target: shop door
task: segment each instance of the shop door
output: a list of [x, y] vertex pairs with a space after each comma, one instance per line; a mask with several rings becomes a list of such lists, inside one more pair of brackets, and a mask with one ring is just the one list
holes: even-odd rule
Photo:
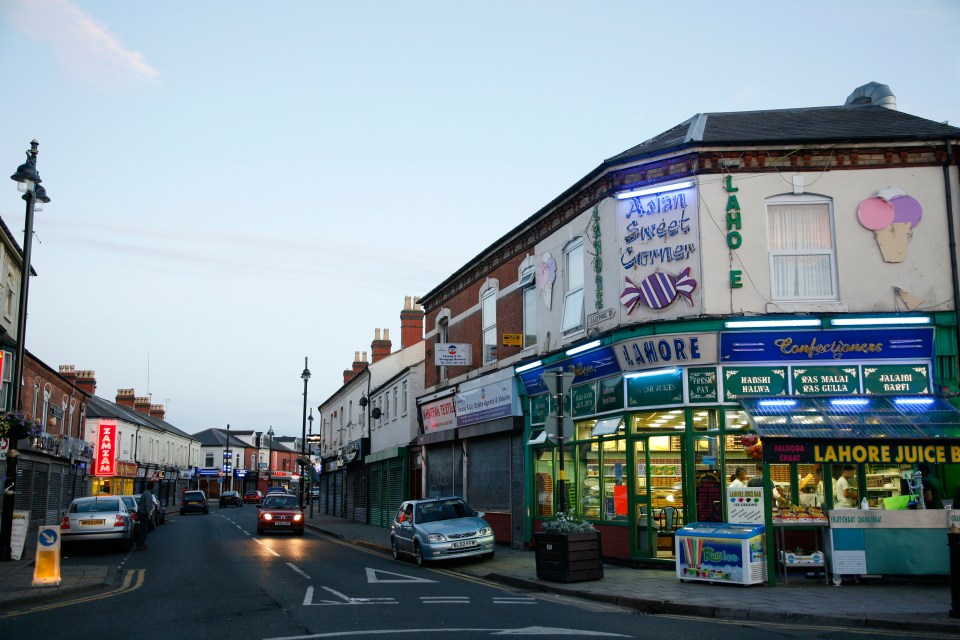
[[681, 527], [686, 520], [683, 496], [683, 438], [678, 435], [643, 436], [633, 441], [634, 467], [634, 518], [635, 524], [633, 558], [647, 558], [673, 559], [675, 555], [674, 539], [676, 530]]
[[695, 485], [695, 512], [691, 512], [691, 518], [699, 522], [723, 522], [722, 496], [723, 474], [720, 465], [720, 436], [698, 436], [694, 437]]

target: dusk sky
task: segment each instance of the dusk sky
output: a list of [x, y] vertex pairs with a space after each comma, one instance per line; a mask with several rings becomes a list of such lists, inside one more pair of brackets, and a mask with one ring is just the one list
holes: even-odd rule
[[[310, 357], [309, 405], [315, 407], [337, 391], [356, 351], [369, 351], [375, 328], [388, 328], [398, 348], [404, 296], [424, 294], [605, 160], [699, 113], [840, 105], [854, 89], [873, 80], [890, 86], [902, 112], [960, 126], [960, 56], [955, 45], [960, 6], [955, 0], [762, 2], [396, 2], [40, 0], [0, 0], [0, 74], [6, 81], [0, 108], [0, 164], [9, 176], [24, 160], [31, 138], [40, 141], [38, 169], [52, 202], [36, 215], [26, 348], [52, 368], [65, 364], [96, 371], [99, 396], [112, 401], [120, 387], [167, 405], [167, 421], [191, 434], [210, 427], [301, 433], [304, 356]], [[22, 244], [24, 204], [13, 180], [0, 191], [0, 216]]]

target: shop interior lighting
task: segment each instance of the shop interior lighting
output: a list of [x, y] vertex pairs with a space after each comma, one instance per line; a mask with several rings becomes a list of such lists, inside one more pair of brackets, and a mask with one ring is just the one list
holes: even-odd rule
[[675, 375], [679, 370], [678, 368], [674, 367], [675, 368], [664, 369], [660, 369], [648, 371], [629, 373], [624, 376], [625, 379], [629, 379], [665, 375]]
[[863, 398], [838, 398], [829, 400], [829, 404], [833, 406], [837, 406], [841, 407], [845, 406], [858, 407], [866, 406], [871, 402], [867, 399]]
[[893, 400], [895, 404], [903, 406], [928, 406], [934, 404], [935, 400], [932, 398], [897, 398]]
[[758, 406], [764, 408], [794, 407], [798, 404], [797, 400], [789, 399], [769, 399], [767, 400], [762, 400], [758, 402]]
[[779, 320], [732, 320], [724, 322], [725, 328], [777, 328], [800, 327], [817, 327], [821, 326], [821, 319], [781, 319]]
[[590, 350], [601, 345], [601, 340], [597, 340], [579, 346], [568, 350], [565, 353], [565, 355], [570, 356]]
[[542, 365], [542, 361], [538, 360], [519, 367], [515, 369], [515, 373], [520, 373], [540, 367]]
[[628, 191], [616, 194], [616, 199], [624, 199], [643, 196], [689, 188], [694, 186], [693, 181], [686, 181], [665, 185], [658, 185], [651, 187]]
[[832, 326], [863, 326], [886, 325], [918, 325], [931, 323], [931, 317], [883, 317], [861, 318], [837, 318], [829, 320]]

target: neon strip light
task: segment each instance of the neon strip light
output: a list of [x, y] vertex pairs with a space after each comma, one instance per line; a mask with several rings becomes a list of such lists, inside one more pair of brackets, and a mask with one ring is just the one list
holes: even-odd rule
[[515, 369], [515, 373], [521, 373], [541, 366], [543, 361], [539, 360], [534, 362], [524, 365]]
[[659, 185], [652, 187], [629, 191], [616, 194], [617, 199], [624, 199], [643, 196], [689, 188], [695, 186], [692, 180], [683, 182], [666, 185]]
[[570, 356], [592, 349], [601, 345], [601, 340], [597, 340], [592, 342], [570, 349], [565, 352], [565, 355]]
[[785, 400], [763, 400], [758, 402], [758, 407], [768, 408], [783, 407], [792, 407], [798, 404], [797, 400], [783, 399]]
[[914, 405], [921, 405], [928, 406], [934, 404], [935, 400], [932, 398], [897, 398], [893, 400], [895, 404], [907, 406]]
[[631, 379], [643, 377], [648, 377], [664, 375], [671, 375], [675, 374], [680, 370], [677, 368], [670, 368], [668, 369], [661, 369], [650, 371], [638, 372], [626, 374], [623, 378], [627, 379]]
[[875, 317], [873, 318], [839, 318], [830, 320], [831, 325], [836, 326], [861, 326], [884, 325], [907, 325], [930, 324], [932, 319], [928, 317]]
[[821, 320], [817, 319], [794, 319], [790, 320], [741, 320], [725, 321], [724, 328], [771, 328], [794, 327], [800, 327], [821, 326]]
[[860, 407], [868, 405], [871, 402], [867, 399], [861, 399], [831, 399], [828, 403], [834, 406], [856, 406]]

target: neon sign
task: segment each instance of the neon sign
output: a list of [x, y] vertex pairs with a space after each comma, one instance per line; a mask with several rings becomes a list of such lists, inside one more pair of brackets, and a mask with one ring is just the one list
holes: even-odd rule
[[116, 459], [115, 455], [116, 447], [117, 428], [115, 423], [100, 422], [97, 440], [96, 462], [95, 473], [96, 476], [114, 476], [116, 473]]

